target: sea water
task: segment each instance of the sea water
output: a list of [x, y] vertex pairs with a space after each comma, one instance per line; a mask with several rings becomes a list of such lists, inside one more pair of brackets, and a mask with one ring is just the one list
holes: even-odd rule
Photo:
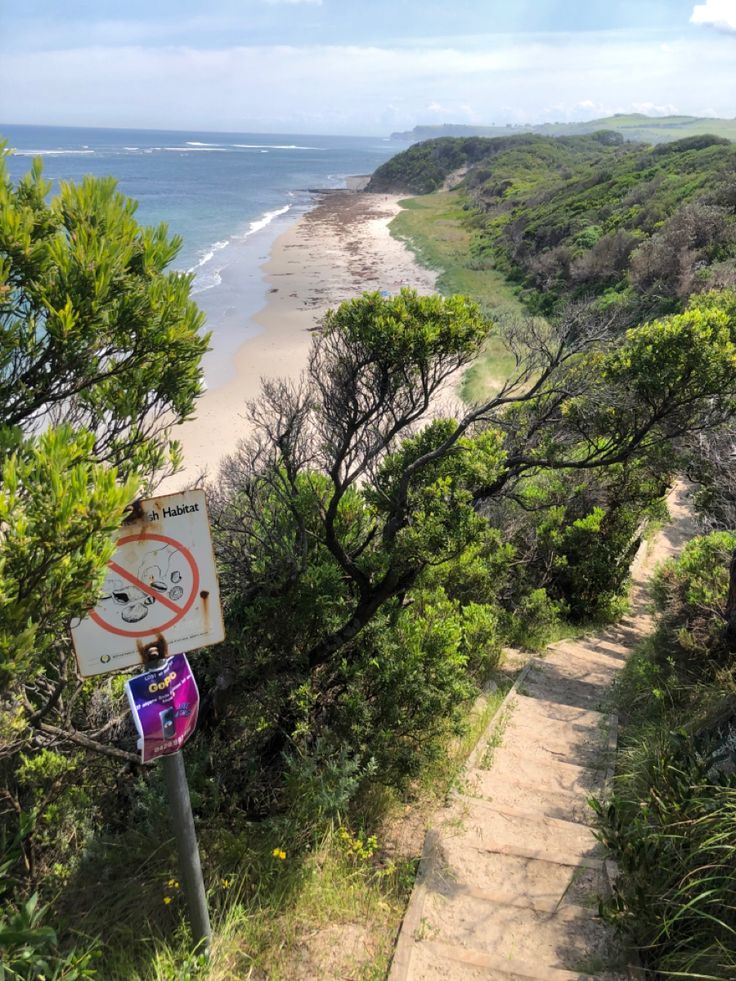
[[206, 382], [211, 386], [221, 384], [230, 377], [232, 356], [242, 342], [259, 330], [249, 320], [263, 304], [265, 287], [260, 265], [268, 258], [272, 243], [287, 225], [314, 203], [313, 190], [344, 187], [347, 175], [368, 174], [397, 151], [392, 144], [382, 138], [317, 136], [283, 134], [221, 133], [24, 126], [0, 124], [0, 135], [14, 151], [8, 162], [13, 181], [27, 172], [34, 156], [42, 157], [45, 177], [53, 182], [54, 191], [60, 181], [78, 181], [86, 174], [115, 177], [120, 191], [138, 201], [137, 219], [144, 224], [166, 223], [171, 233], [179, 234], [184, 242], [174, 267], [194, 274], [192, 294], [207, 316], [207, 328], [212, 331], [212, 350], [205, 360]]

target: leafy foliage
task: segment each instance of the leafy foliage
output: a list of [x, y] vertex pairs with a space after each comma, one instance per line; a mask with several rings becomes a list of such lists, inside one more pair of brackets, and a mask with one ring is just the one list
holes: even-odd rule
[[166, 227], [142, 228], [134, 218], [136, 205], [117, 191], [114, 180], [85, 178], [79, 185], [62, 184], [60, 193], [47, 204], [51, 184], [43, 179], [39, 161], [15, 188], [9, 181], [4, 152], [0, 157], [0, 396], [4, 427], [36, 430], [60, 421], [95, 434], [95, 459], [112, 463], [125, 473], [152, 471], [166, 462], [166, 431], [171, 424], [190, 415], [201, 388], [200, 362], [209, 338], [200, 334], [204, 317], [189, 298], [190, 277], [165, 270], [179, 251], [181, 239], [168, 237]]
[[733, 176], [736, 165], [736, 146], [717, 136], [699, 136], [651, 147], [623, 142], [616, 134], [603, 132], [584, 136], [552, 138], [530, 134], [495, 138], [445, 138], [423, 142], [394, 157], [375, 173], [375, 189], [424, 193], [438, 188], [449, 174], [462, 166], [469, 168], [463, 182], [475, 235], [473, 247], [475, 258], [499, 269], [517, 282], [523, 298], [533, 310], [549, 313], [574, 298], [596, 296], [601, 306], [616, 308], [629, 325], [677, 309], [693, 292], [735, 285], [736, 226], [733, 210]]
[[170, 437], [171, 427], [190, 415], [202, 387], [200, 362], [209, 338], [201, 332], [203, 317], [188, 297], [192, 278], [165, 270], [181, 244], [164, 227], [145, 229], [135, 222], [135, 204], [116, 191], [114, 181], [86, 179], [79, 185], [64, 185], [53, 198], [38, 161], [15, 187], [9, 182], [4, 149], [0, 153], [0, 711], [0, 835], [23, 831], [12, 877], [13, 895], [5, 900], [0, 945], [6, 945], [3, 962], [12, 977], [87, 977], [92, 970], [87, 953], [61, 952], [52, 928], [41, 925], [35, 887], [64, 881], [106, 809], [102, 802], [116, 782], [109, 760], [133, 761], [118, 682], [79, 682], [70, 655], [68, 623], [92, 606], [112, 550], [111, 538], [134, 497], [179, 462], [179, 449]]
[[736, 962], [736, 921], [733, 915], [735, 781], [732, 750], [736, 744], [736, 689], [733, 663], [724, 636], [729, 561], [736, 542], [734, 534], [722, 532], [689, 541], [678, 560], [668, 560], [655, 576], [653, 593], [658, 615], [657, 630], [649, 642], [627, 665], [617, 698], [626, 723], [614, 797], [608, 806], [598, 805], [601, 838], [619, 862], [623, 873], [604, 915], [628, 933], [639, 948], [647, 966], [660, 975], [686, 977], [732, 978]]
[[[614, 321], [575, 308], [554, 324], [531, 320], [503, 336], [519, 367], [499, 393], [458, 420], [429, 418], [430, 404], [447, 376], [469, 361], [493, 327], [466, 301], [421, 298], [405, 290], [396, 298], [365, 294], [328, 315], [314, 341], [308, 372], [298, 386], [271, 382], [250, 409], [255, 433], [228, 462], [213, 493], [218, 553], [225, 573], [229, 643], [213, 660], [208, 687], [218, 691], [217, 755], [227, 760], [227, 795], [258, 815], [273, 808], [283, 753], [308, 760], [317, 744], [322, 758], [347, 751], [363, 766], [373, 761], [382, 780], [398, 786], [435, 750], [438, 738], [452, 726], [457, 710], [496, 659], [503, 641], [542, 644], [564, 610], [579, 620], [605, 618], [617, 609], [642, 518], [656, 510], [672, 464], [671, 441], [694, 428], [709, 427], [730, 416], [734, 389], [730, 297], [705, 297], [690, 311], [619, 334]], [[652, 387], [640, 362], [656, 358], [662, 383]]]

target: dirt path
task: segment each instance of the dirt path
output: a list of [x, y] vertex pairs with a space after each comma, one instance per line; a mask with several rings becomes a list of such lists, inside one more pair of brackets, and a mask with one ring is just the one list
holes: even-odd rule
[[656, 563], [676, 553], [696, 531], [687, 506], [687, 487], [678, 483], [668, 500], [672, 520], [637, 557], [632, 567], [632, 611], [615, 626], [596, 635], [554, 644], [533, 661], [470, 759], [461, 786], [428, 831], [420, 872], [402, 928], [388, 981], [468, 981], [478, 979], [619, 979], [627, 975], [609, 930], [596, 917], [597, 897], [609, 889], [604, 858], [592, 832], [588, 796], [604, 793], [615, 753], [617, 719], [605, 709], [609, 689], [632, 647], [652, 629], [647, 609], [646, 583]]

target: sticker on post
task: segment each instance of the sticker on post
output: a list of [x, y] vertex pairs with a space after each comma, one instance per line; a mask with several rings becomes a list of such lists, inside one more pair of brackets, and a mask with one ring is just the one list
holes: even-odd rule
[[182, 652], [223, 641], [224, 630], [204, 492], [197, 490], [141, 501], [134, 519], [127, 522], [118, 534], [116, 551], [108, 567], [98, 602], [85, 618], [72, 624], [72, 638], [80, 672], [84, 677], [141, 665], [147, 648], [156, 643], [161, 651], [173, 647]]
[[130, 679], [126, 682], [125, 687], [135, 725], [139, 735], [138, 746], [141, 750], [143, 763], [149, 762], [159, 757], [177, 752], [191, 736], [196, 727], [199, 705], [199, 692], [191, 669], [185, 654], [178, 654], [167, 659], [162, 666]]

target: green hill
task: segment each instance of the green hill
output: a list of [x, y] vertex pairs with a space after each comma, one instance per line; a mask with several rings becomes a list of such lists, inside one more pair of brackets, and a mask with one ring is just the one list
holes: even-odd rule
[[653, 117], [638, 113], [616, 115], [583, 122], [494, 126], [472, 126], [460, 124], [420, 125], [409, 131], [392, 133], [391, 138], [398, 141], [414, 142], [448, 136], [459, 137], [481, 136], [489, 138], [530, 133], [551, 136], [584, 135], [601, 130], [612, 130], [622, 135], [625, 139], [653, 143], [676, 140], [695, 135], [714, 134], [736, 142], [736, 119], [687, 116], [674, 116]]
[[415, 144], [383, 165], [372, 177], [368, 190], [420, 193], [437, 190], [454, 174], [464, 208], [466, 228], [473, 230], [468, 249], [473, 267], [502, 274], [531, 311], [547, 313], [570, 301], [594, 298], [599, 306], [614, 311], [624, 324], [677, 309], [693, 291], [736, 285], [736, 146], [720, 136], [698, 136], [653, 146], [624, 141], [620, 134], [605, 132], [583, 136], [554, 138], [528, 134], [499, 138], [447, 138]]

